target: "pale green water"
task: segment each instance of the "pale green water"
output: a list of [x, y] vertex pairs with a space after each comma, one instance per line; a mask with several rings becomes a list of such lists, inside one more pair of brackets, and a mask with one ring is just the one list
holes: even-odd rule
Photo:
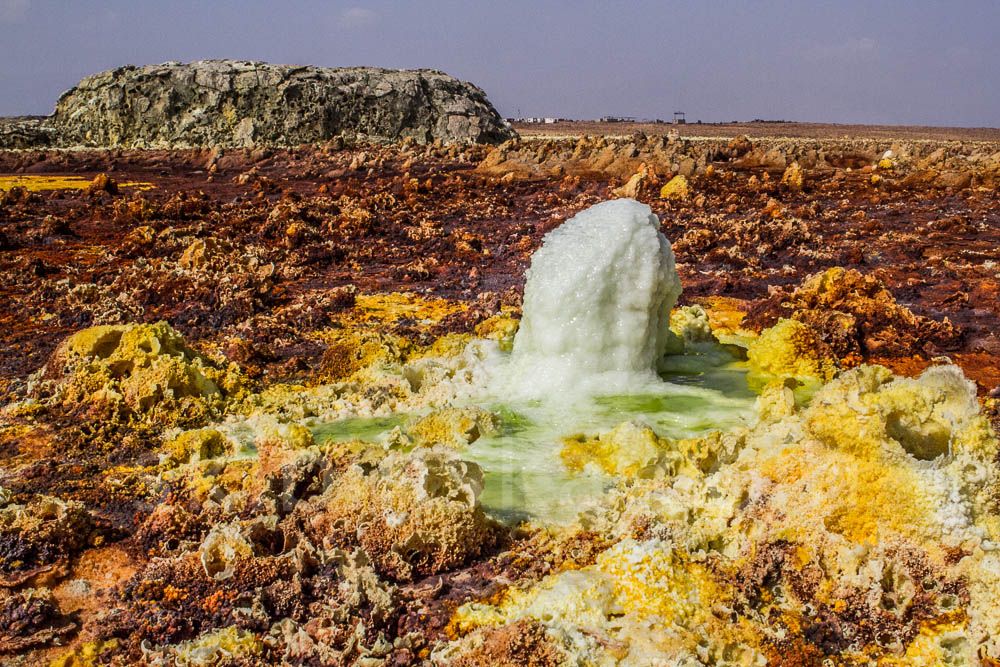
[[502, 415], [504, 425], [501, 434], [477, 440], [463, 456], [480, 464], [486, 472], [486, 486], [482, 498], [482, 504], [498, 518], [509, 521], [527, 518], [543, 523], [562, 523], [570, 521], [582, 510], [594, 505], [615, 480], [603, 474], [590, 471], [574, 475], [564, 468], [560, 455], [563, 437], [579, 433], [592, 434], [604, 432], [629, 419], [645, 423], [661, 435], [673, 438], [695, 437], [713, 430], [730, 430], [743, 425], [751, 414], [755, 395], [747, 386], [744, 364], [722, 355], [693, 355], [669, 359], [663, 383], [655, 392], [590, 398], [571, 404], [534, 402], [517, 404], [499, 403], [484, 406]]
[[[579, 433], [592, 434], [604, 432], [629, 419], [645, 423], [661, 435], [674, 438], [694, 437], [713, 430], [730, 430], [744, 424], [751, 414], [755, 394], [748, 388], [744, 364], [725, 354], [673, 356], [666, 361], [663, 384], [646, 393], [581, 399], [573, 403], [536, 401], [505, 402], [496, 397], [482, 399], [479, 404], [501, 416], [501, 433], [477, 440], [461, 456], [479, 464], [485, 472], [485, 487], [481, 501], [486, 510], [502, 521], [513, 522], [528, 518], [540, 523], [564, 523], [573, 520], [580, 511], [594, 505], [616, 480], [591, 470], [575, 475], [566, 470], [560, 458], [563, 437]], [[313, 431], [318, 441], [356, 439], [376, 441], [397, 425], [404, 424], [411, 415], [400, 414], [381, 418], [354, 418], [318, 425]]]
[[404, 423], [410, 415], [402, 414], [395, 414], [387, 417], [363, 418], [350, 418], [321, 424], [312, 429], [314, 438], [317, 442], [355, 440], [374, 441], [393, 428]]

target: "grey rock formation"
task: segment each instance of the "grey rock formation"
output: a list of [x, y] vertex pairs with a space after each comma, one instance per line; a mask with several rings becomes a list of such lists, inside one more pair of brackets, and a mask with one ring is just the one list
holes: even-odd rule
[[56, 142], [56, 133], [50, 122], [50, 118], [42, 117], [12, 117], [10, 118], [0, 118], [0, 148], [20, 149], [48, 147]]
[[120, 68], [87, 77], [59, 99], [54, 115], [45, 123], [55, 134], [54, 144], [105, 147], [158, 147], [292, 145], [320, 141], [344, 134], [375, 141], [391, 141], [411, 137], [418, 141], [498, 143], [516, 136], [478, 87], [433, 70], [392, 70], [372, 68], [326, 68], [221, 60]]

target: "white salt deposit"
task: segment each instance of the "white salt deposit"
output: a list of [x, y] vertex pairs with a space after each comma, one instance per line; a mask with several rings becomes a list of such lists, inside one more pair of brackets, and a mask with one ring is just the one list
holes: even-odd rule
[[620, 393], [640, 389], [657, 382], [656, 363], [663, 356], [669, 337], [669, 314], [681, 290], [671, 246], [659, 229], [659, 221], [648, 206], [632, 199], [619, 199], [598, 204], [574, 216], [545, 237], [542, 247], [533, 254], [527, 278], [520, 328], [515, 338], [509, 376], [510, 392], [521, 398], [551, 398], [567, 395]]
[[[461, 455], [485, 470], [485, 486], [480, 502], [495, 517], [514, 522], [528, 518], [540, 523], [569, 523], [582, 511], [598, 506], [616, 480], [593, 466], [581, 472], [567, 470], [560, 455], [566, 435], [605, 433], [625, 421], [639, 421], [667, 438], [693, 438], [715, 429], [731, 430], [749, 423], [755, 397], [745, 381], [745, 366], [709, 340], [710, 333], [686, 336], [689, 356], [663, 357], [670, 340], [669, 314], [681, 290], [672, 251], [651, 208], [630, 198], [601, 203], [575, 216], [547, 235], [528, 269], [522, 320], [511, 353], [502, 351], [496, 341], [474, 340], [458, 358], [418, 361], [403, 371], [412, 387], [415, 365], [427, 365], [420, 373], [424, 403], [481, 406], [501, 416], [501, 431], [478, 438]], [[358, 419], [330, 424], [317, 430], [317, 438], [384, 437], [395, 423], [377, 419]]]

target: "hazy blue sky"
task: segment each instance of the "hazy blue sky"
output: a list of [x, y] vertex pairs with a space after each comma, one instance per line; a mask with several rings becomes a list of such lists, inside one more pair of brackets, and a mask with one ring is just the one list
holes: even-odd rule
[[667, 118], [674, 109], [707, 121], [762, 118], [846, 122], [1000, 126], [1000, 4], [997, 0], [880, 2], [871, 0], [812, 3], [788, 0], [749, 2], [590, 1], [474, 1], [372, 2], [222, 0], [174, 1], [0, 0], [0, 115], [50, 113], [57, 97], [84, 75], [120, 65], [223, 57], [333, 66], [368, 64], [397, 68], [434, 67], [482, 86], [503, 115], [545, 115], [587, 118], [610, 114]]

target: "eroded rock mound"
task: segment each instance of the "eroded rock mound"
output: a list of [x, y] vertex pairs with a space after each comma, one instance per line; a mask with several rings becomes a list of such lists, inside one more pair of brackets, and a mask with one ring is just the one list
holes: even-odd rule
[[33, 575], [46, 570], [55, 562], [67, 559], [88, 546], [93, 524], [91, 517], [81, 504], [74, 501], [67, 502], [55, 497], [41, 495], [30, 497], [24, 504], [9, 502], [4, 499], [4, 490], [0, 487], [0, 586], [11, 586], [21, 584]]
[[297, 508], [307, 533], [314, 542], [325, 546], [350, 549], [360, 546], [379, 573], [396, 580], [411, 580], [415, 574], [425, 576], [453, 569], [490, 547], [494, 536], [490, 524], [477, 500], [482, 488], [482, 472], [477, 465], [453, 457], [450, 453], [428, 449], [409, 457], [393, 454], [382, 461], [377, 469], [368, 474], [354, 466], [319, 498]]
[[189, 348], [181, 336], [164, 321], [154, 324], [104, 325], [84, 329], [71, 336], [61, 344], [44, 370], [39, 392], [42, 396], [51, 393], [58, 403], [69, 409], [82, 409], [94, 418], [118, 417], [159, 422], [165, 424], [194, 423], [219, 413], [226, 401], [241, 391], [243, 379], [235, 365], [221, 366]]
[[779, 291], [747, 315], [746, 325], [757, 328], [772, 326], [779, 318], [791, 318], [811, 326], [830, 347], [838, 358], [859, 360], [871, 356], [890, 358], [920, 354], [936, 354], [939, 350], [954, 347], [961, 337], [961, 331], [948, 320], [938, 321], [916, 314], [896, 301], [883, 283], [873, 276], [861, 274], [858, 270], [835, 267], [809, 277], [791, 292]]
[[478, 87], [433, 70], [391, 70], [375, 68], [327, 68], [222, 60], [118, 68], [87, 77], [60, 98], [52, 122], [63, 145], [148, 147], [290, 145], [319, 141], [343, 134], [363, 136], [372, 140], [399, 140], [410, 137], [418, 141], [497, 143], [517, 136]]

